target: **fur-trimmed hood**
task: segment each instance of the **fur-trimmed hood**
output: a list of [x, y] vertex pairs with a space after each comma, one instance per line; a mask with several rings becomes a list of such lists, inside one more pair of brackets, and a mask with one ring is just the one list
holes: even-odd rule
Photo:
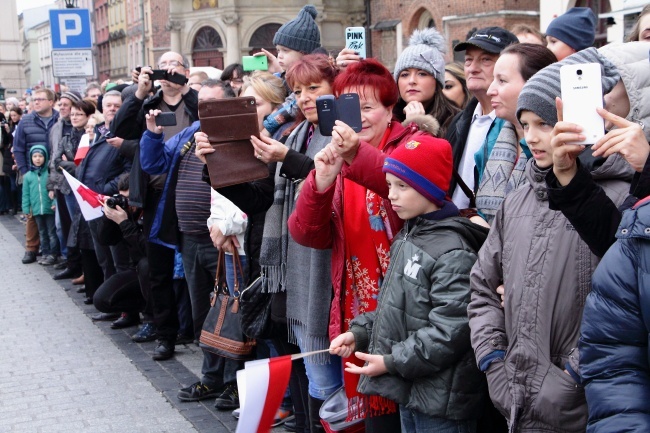
[[417, 125], [418, 129], [429, 133], [435, 137], [439, 137], [440, 125], [436, 118], [429, 114], [422, 114], [420, 115], [416, 115], [412, 118], [403, 122], [402, 121], [402, 126], [408, 128], [409, 125], [413, 123]]

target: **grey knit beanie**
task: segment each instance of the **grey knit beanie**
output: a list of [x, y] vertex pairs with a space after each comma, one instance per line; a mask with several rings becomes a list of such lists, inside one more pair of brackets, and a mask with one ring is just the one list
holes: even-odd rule
[[601, 64], [603, 94], [609, 93], [620, 80], [620, 76], [615, 65], [601, 54], [593, 47], [572, 54], [559, 62], [551, 64], [538, 72], [526, 82], [518, 98], [517, 111], [518, 120], [523, 110], [532, 111], [550, 125], [554, 126], [558, 122], [555, 97], [561, 97], [560, 69], [563, 65], [593, 63]]
[[594, 44], [595, 39], [597, 19], [595, 15], [591, 9], [586, 7], [575, 7], [570, 9], [565, 13], [554, 19], [548, 26], [546, 31], [546, 35], [558, 39], [577, 51], [590, 47]]
[[81, 102], [82, 98], [80, 94], [78, 92], [74, 91], [66, 91], [61, 94], [60, 98], [64, 98], [69, 99], [72, 103], [77, 103]]
[[320, 33], [317, 25], [315, 19], [318, 13], [314, 5], [306, 5], [301, 10], [296, 18], [282, 25], [275, 35], [273, 41], [273, 45], [281, 45], [293, 50], [308, 54], [320, 46]]
[[443, 56], [446, 52], [446, 42], [444, 37], [434, 28], [428, 28], [421, 30], [415, 30], [410, 39], [409, 45], [400, 55], [396, 63], [394, 70], [394, 77], [397, 82], [400, 72], [406, 69], [414, 68], [426, 71], [430, 74], [444, 87], [445, 77], [445, 61]]

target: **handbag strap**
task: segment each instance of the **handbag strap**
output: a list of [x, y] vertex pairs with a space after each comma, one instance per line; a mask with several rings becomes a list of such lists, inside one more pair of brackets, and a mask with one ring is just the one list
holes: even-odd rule
[[[229, 294], [227, 283], [225, 264], [225, 251], [219, 250], [215, 283], [215, 292], [219, 292], [220, 288], [224, 293]], [[240, 272], [243, 272], [239, 255], [237, 250], [235, 247], [233, 254], [233, 262], [234, 282], [233, 293], [235, 298], [239, 298], [240, 294], [240, 285], [239, 276]]]

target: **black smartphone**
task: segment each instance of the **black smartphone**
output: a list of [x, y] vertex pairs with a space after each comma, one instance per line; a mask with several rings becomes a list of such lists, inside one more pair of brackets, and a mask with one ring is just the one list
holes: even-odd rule
[[337, 118], [345, 123], [357, 133], [361, 132], [362, 128], [361, 110], [360, 105], [359, 95], [355, 93], [341, 94], [337, 100], [337, 107], [339, 118]]
[[104, 135], [104, 137], [108, 138], [109, 139], [115, 138], [115, 135], [109, 130], [108, 129]]
[[171, 74], [164, 70], [156, 70], [154, 69], [150, 75], [152, 80], [152, 81], [159, 80], [165, 80], [176, 84], [183, 85], [187, 83], [188, 79], [185, 75], [179, 73], [175, 73]]
[[177, 124], [176, 117], [174, 112], [160, 112], [155, 118], [155, 122], [157, 126], [174, 126]]
[[317, 98], [316, 105], [319, 122], [319, 129], [322, 136], [331, 136], [333, 128], [336, 120], [341, 120], [349, 126], [356, 132], [361, 132], [362, 126], [359, 97], [356, 93], [342, 94], [337, 100], [333, 95], [324, 95]]
[[316, 106], [320, 133], [324, 136], [331, 136], [334, 125], [335, 127], [335, 122], [338, 118], [338, 114], [336, 100], [333, 95], [324, 95], [318, 97], [316, 100]]

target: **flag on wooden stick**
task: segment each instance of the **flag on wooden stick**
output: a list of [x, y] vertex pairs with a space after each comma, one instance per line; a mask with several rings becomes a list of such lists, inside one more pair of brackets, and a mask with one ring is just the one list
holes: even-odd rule
[[89, 221], [100, 217], [103, 215], [102, 208], [103, 207], [102, 203], [105, 198], [105, 196], [92, 190], [72, 176], [65, 170], [62, 171], [74, 194], [83, 216], [86, 221]]

